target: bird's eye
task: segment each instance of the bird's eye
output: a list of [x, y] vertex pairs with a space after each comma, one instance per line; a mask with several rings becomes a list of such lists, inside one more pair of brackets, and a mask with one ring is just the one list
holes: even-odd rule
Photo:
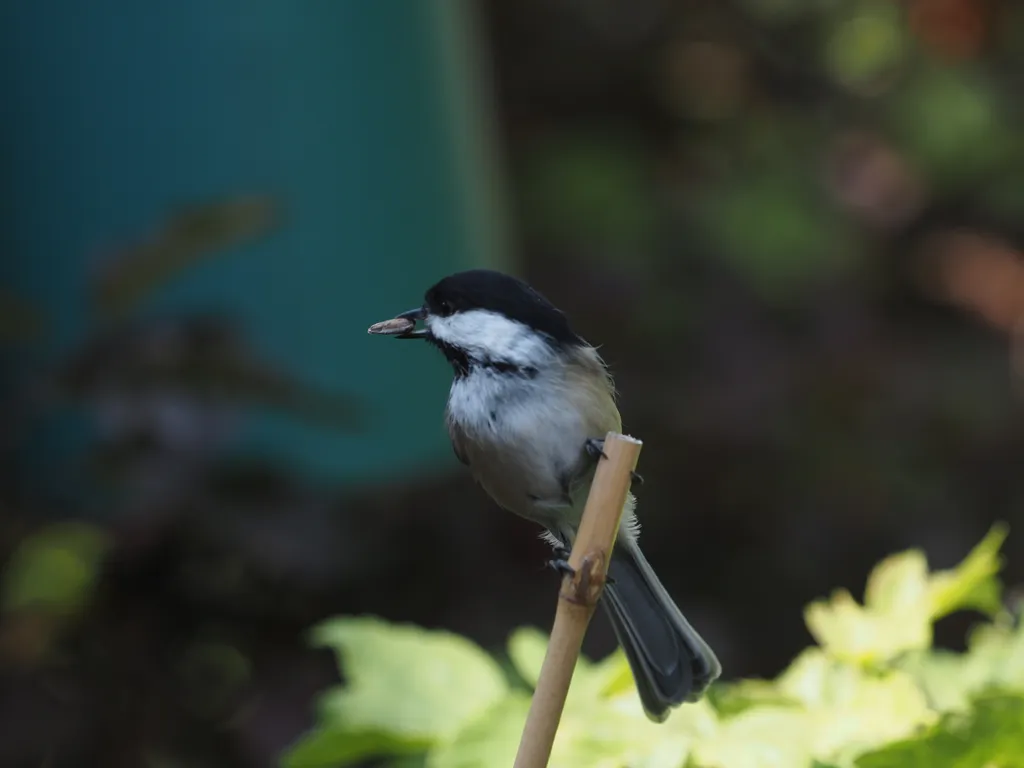
[[447, 315], [451, 314], [452, 310], [451, 303], [443, 299], [438, 302], [438, 307], [440, 311], [443, 315]]

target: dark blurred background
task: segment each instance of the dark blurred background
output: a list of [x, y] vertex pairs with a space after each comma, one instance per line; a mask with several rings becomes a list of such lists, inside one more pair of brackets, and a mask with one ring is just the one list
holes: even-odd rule
[[[1024, 6], [1010, 0], [466, 0], [330, 0], [79, 4], [55, 1], [5, 5], [0, 15], [5, 138], [0, 326], [2, 473], [0, 477], [0, 764], [15, 766], [266, 766], [311, 723], [315, 694], [338, 680], [331, 656], [306, 648], [306, 629], [329, 616], [365, 613], [459, 631], [496, 650], [516, 625], [549, 626], [557, 585], [534, 527], [494, 508], [451, 457], [440, 418], [449, 375], [439, 355], [365, 335], [366, 326], [415, 305], [435, 278], [470, 265], [494, 266], [523, 275], [567, 311], [614, 369], [627, 431], [644, 439], [640, 509], [646, 553], [693, 622], [718, 651], [729, 677], [775, 675], [808, 641], [801, 608], [838, 585], [859, 592], [870, 566], [894, 549], [924, 547], [934, 567], [956, 563], [996, 519], [1009, 521], [1007, 583], [1024, 580], [1022, 387], [1024, 294]], [[614, 648], [609, 626], [597, 619], [585, 646], [596, 657]], [[970, 616], [941, 623], [939, 641], [959, 646]]]

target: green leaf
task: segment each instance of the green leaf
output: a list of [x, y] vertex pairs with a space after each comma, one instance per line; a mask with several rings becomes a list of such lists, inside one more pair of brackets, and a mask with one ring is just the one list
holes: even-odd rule
[[750, 679], [713, 686], [708, 693], [708, 697], [720, 717], [727, 718], [754, 707], [773, 706], [800, 706], [799, 702], [783, 693], [774, 682], [756, 679]]
[[325, 726], [305, 734], [281, 759], [282, 768], [332, 768], [336, 766], [349, 765], [374, 756], [400, 753], [410, 748], [408, 744], [383, 733], [365, 732], [357, 733], [342, 727]]
[[1015, 629], [1004, 624], [979, 626], [972, 634], [968, 652], [963, 654], [941, 651], [910, 654], [899, 662], [900, 668], [910, 674], [925, 693], [934, 709], [945, 712], [967, 712], [973, 695], [994, 687], [1024, 691], [1024, 623]]
[[[1000, 547], [1007, 533], [998, 525], [955, 569], [930, 574], [923, 554], [912, 550], [888, 557], [869, 574], [862, 606], [845, 590], [808, 608], [808, 623], [823, 645], [804, 650], [775, 681], [751, 680], [715, 685], [702, 701], [677, 708], [665, 724], [653, 724], [645, 718], [625, 656], [618, 650], [599, 663], [579, 658], [553, 749], [551, 765], [608, 768], [678, 768], [686, 764], [706, 768], [841, 768], [916, 765], [969, 767], [1024, 766], [1014, 749], [1024, 728], [1024, 628], [1004, 612], [973, 631], [966, 654], [930, 650], [933, 618], [963, 607], [996, 608]], [[430, 768], [509, 765], [514, 759], [530, 702], [528, 693], [510, 689], [498, 664], [473, 643], [453, 635], [364, 618], [332, 621], [315, 630], [316, 643], [335, 647], [347, 684], [328, 691], [321, 699], [319, 727], [299, 741], [283, 759], [287, 768], [347, 765], [373, 757], [398, 758]], [[537, 629], [519, 629], [508, 638], [508, 660], [515, 672], [532, 686], [539, 676], [549, 640]]]
[[25, 538], [9, 560], [3, 577], [2, 604], [4, 611], [24, 609], [39, 609], [62, 615], [74, 614], [92, 596], [103, 560], [109, 548], [109, 539], [101, 529], [84, 523], [67, 522], [50, 525]]
[[905, 652], [929, 648], [932, 640], [932, 623], [937, 618], [962, 608], [978, 608], [991, 612], [998, 610], [1000, 589], [996, 576], [1001, 565], [998, 551], [1007, 534], [1005, 526], [995, 526], [978, 546], [955, 569], [929, 574], [924, 554], [914, 549], [885, 558], [870, 574], [865, 591], [865, 605], [859, 605], [847, 590], [836, 590], [829, 601], [816, 601], [806, 608], [805, 617], [808, 628], [821, 646], [835, 658], [867, 665], [886, 663]]
[[[570, 690], [570, 696], [578, 695], [590, 697], [610, 697], [622, 693], [635, 692], [635, 683], [627, 661], [620, 648], [596, 664], [581, 655], [578, 659]], [[548, 645], [548, 636], [534, 628], [519, 628], [511, 635], [508, 645], [508, 653], [516, 671], [531, 688], [536, 686]]]
[[617, 768], [644, 764], [652, 768], [674, 768], [683, 764], [693, 742], [692, 717], [700, 718], [707, 706], [693, 705], [697, 712], [689, 712], [689, 705], [676, 711], [665, 724], [655, 724], [645, 718], [637, 694], [633, 690], [615, 699], [591, 698], [570, 694], [553, 748], [551, 766], [593, 766], [603, 768]]
[[[694, 740], [693, 732], [682, 723], [691, 721], [685, 713], [690, 707], [680, 709], [681, 720], [672, 719], [674, 726], [654, 724], [646, 720], [640, 708], [622, 707], [607, 699], [575, 697], [567, 701], [552, 750], [550, 766], [594, 766], [598, 768], [620, 768], [627, 765], [637, 768], [676, 768], [683, 764]], [[502, 768], [513, 764], [531, 700], [525, 693], [513, 693], [461, 731], [455, 738], [432, 749], [428, 758], [428, 768]], [[692, 707], [700, 712], [704, 709], [699, 704]]]
[[985, 537], [958, 566], [952, 569], [934, 573], [929, 586], [929, 595], [932, 618], [936, 619], [958, 610], [967, 609], [976, 609], [992, 616], [1001, 610], [1001, 590], [997, 575], [1003, 564], [1000, 554], [1000, 549], [1008, 534], [1008, 527], [1000, 523], [993, 526]]
[[516, 671], [531, 688], [536, 686], [548, 645], [548, 638], [544, 633], [534, 627], [523, 627], [513, 632], [508, 641], [508, 653]]
[[805, 610], [805, 620], [810, 631], [821, 646], [837, 659], [863, 664], [886, 662], [904, 651], [929, 647], [931, 641], [931, 627], [927, 601], [923, 598], [917, 605], [909, 606], [906, 613], [882, 612], [858, 605], [847, 590], [836, 590], [829, 601], [815, 601]]
[[970, 715], [951, 714], [920, 737], [892, 744], [860, 757], [856, 762], [857, 768], [995, 768], [1024, 768], [1024, 696], [994, 695], [980, 698], [974, 702]]
[[592, 683], [597, 694], [605, 697], [632, 696], [639, 704], [639, 697], [637, 693], [634, 678], [625, 655], [620, 648], [601, 661], [593, 665], [589, 672]]
[[335, 648], [347, 685], [330, 692], [323, 701], [323, 717], [333, 723], [343, 723], [353, 729], [399, 734], [406, 738], [428, 742], [451, 737], [466, 723], [497, 702], [507, 693], [508, 685], [498, 664], [480, 648], [465, 638], [445, 631], [429, 631], [409, 625], [392, 625], [374, 617], [337, 619], [323, 624], [314, 631], [314, 644]]
[[979, 664], [983, 663], [989, 668], [989, 684], [1018, 689], [1024, 693], [1024, 622], [1017, 616], [1015, 628], [1011, 626], [1009, 617], [1005, 617], [1004, 623], [982, 625], [975, 629], [970, 638], [968, 655]]
[[812, 758], [812, 739], [810, 714], [801, 708], [766, 706], [747, 710], [723, 723], [710, 737], [698, 741], [694, 747], [695, 762], [703, 768], [775, 768], [809, 766]]
[[330, 690], [321, 699], [319, 710], [320, 729], [302, 739], [284, 758], [288, 765], [314, 765], [318, 759], [339, 765], [369, 754], [387, 754], [423, 750], [436, 743], [452, 739], [464, 725], [501, 700], [509, 692], [507, 683], [498, 664], [474, 643], [448, 632], [426, 630], [406, 625], [392, 625], [372, 617], [334, 619], [313, 630], [313, 644], [335, 648], [347, 684]]
[[527, 218], [531, 225], [550, 237], [558, 239], [593, 241], [603, 245], [596, 251], [599, 255], [610, 248], [634, 257], [647, 251], [655, 232], [657, 222], [648, 175], [648, 160], [642, 146], [627, 136], [568, 134], [539, 143], [526, 159], [521, 186]]
[[884, 76], [890, 74], [905, 56], [907, 43], [904, 22], [901, 11], [896, 5], [886, 0], [856, 3], [848, 12], [839, 15], [841, 20], [826, 41], [826, 63], [835, 78], [846, 85], [854, 87], [871, 86]]
[[969, 706], [971, 693], [984, 687], [988, 676], [988, 670], [973, 663], [969, 656], [946, 651], [919, 651], [908, 654], [898, 661], [899, 668], [913, 677], [927, 698], [931, 707], [939, 712], [966, 711]]
[[852, 258], [851, 235], [841, 234], [844, 226], [822, 202], [819, 194], [805, 176], [777, 166], [768, 165], [757, 172], [744, 174], [741, 178], [731, 179], [705, 191], [696, 205], [698, 217], [722, 259], [766, 301], [787, 301], [800, 296], [838, 274], [844, 274], [856, 265]]
[[891, 92], [890, 117], [895, 134], [901, 137], [903, 147], [917, 166], [922, 169], [938, 184], [960, 182], [977, 174], [997, 169], [1017, 150], [1018, 140], [1013, 120], [1007, 118], [1000, 93], [987, 72], [968, 67], [922, 66]]
[[430, 751], [427, 761], [427, 768], [487, 768], [491, 766], [511, 766], [514, 761], [530, 704], [530, 697], [524, 693], [517, 692], [510, 695], [469, 724], [450, 740], [439, 745]]
[[[698, 738], [713, 732], [716, 721], [715, 712], [706, 700], [675, 710], [665, 724], [653, 724], [644, 715], [627, 662], [621, 651], [616, 651], [597, 664], [581, 657], [578, 661], [553, 749], [551, 765], [651, 768], [676, 768], [684, 763], [691, 748]], [[509, 696], [462, 729], [452, 740], [438, 743], [429, 753], [428, 766], [506, 766], [513, 762], [531, 699], [524, 693], [512, 692]], [[513, 634], [509, 642], [509, 653], [518, 672], [532, 682], [538, 675], [547, 643], [543, 634], [533, 629], [522, 629]]]
[[778, 683], [779, 692], [804, 704], [808, 715], [807, 726], [809, 745], [813, 756], [823, 761], [847, 762], [843, 758], [894, 739], [904, 737], [935, 720], [935, 713], [928, 707], [928, 701], [911, 676], [901, 671], [890, 671], [877, 675], [866, 672], [862, 667], [831, 658], [819, 649], [805, 650], [780, 677]]
[[898, 613], [914, 607], [927, 598], [928, 590], [928, 566], [924, 554], [916, 549], [887, 557], [875, 567], [868, 578], [865, 591], [865, 605], [872, 610], [881, 613]]

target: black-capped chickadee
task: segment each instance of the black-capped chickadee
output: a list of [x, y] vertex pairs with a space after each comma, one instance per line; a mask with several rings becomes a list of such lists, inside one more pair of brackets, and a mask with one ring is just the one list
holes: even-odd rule
[[[445, 277], [427, 291], [422, 307], [398, 315], [385, 332], [406, 339], [423, 339], [441, 351], [455, 371], [445, 414], [454, 453], [495, 502], [504, 508], [545, 527], [545, 537], [564, 557], [574, 540], [606, 432], [622, 430], [612, 380], [598, 352], [572, 330], [565, 315], [523, 281], [493, 270], [470, 270]], [[671, 708], [698, 699], [722, 670], [714, 653], [683, 616], [642, 554], [637, 543], [639, 528], [634, 512], [635, 498], [629, 493], [609, 571], [609, 580], [602, 602], [631, 667], [645, 712], [656, 723], [666, 719]]]

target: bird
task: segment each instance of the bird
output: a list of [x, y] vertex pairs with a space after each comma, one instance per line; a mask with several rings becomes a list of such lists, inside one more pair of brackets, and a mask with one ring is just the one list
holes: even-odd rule
[[[422, 305], [369, 328], [371, 332], [424, 341], [438, 350], [451, 366], [453, 376], [444, 418], [455, 455], [498, 506], [543, 527], [542, 537], [555, 549], [554, 566], [567, 569], [566, 557], [574, 542], [606, 433], [622, 431], [613, 377], [596, 349], [573, 330], [566, 315], [524, 280], [495, 270], [471, 269], [444, 276], [424, 293]], [[664, 722], [675, 707], [699, 700], [723, 670], [714, 652], [682, 614], [640, 549], [635, 496], [629, 491], [609, 566], [607, 583], [600, 601], [631, 669], [644, 712], [652, 722]]]

